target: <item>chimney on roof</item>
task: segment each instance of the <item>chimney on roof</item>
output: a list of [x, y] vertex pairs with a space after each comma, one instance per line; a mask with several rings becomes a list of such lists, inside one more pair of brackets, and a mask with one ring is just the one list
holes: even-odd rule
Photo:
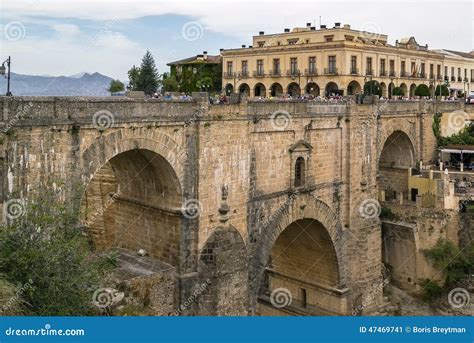
[[253, 48], [253, 46], [251, 45], [249, 45], [249, 48]]
[[244, 48], [247, 46], [245, 45], [240, 46], [243, 48]]
[[223, 52], [225, 50], [222, 48], [220, 48], [220, 52]]
[[208, 56], [208, 52], [207, 51], [203, 51], [203, 56], [204, 60], [207, 60]]
[[336, 22], [335, 24], [335, 28], [340, 28], [341, 24], [340, 22]]
[[259, 31], [259, 35], [264, 35], [264, 31]]
[[311, 26], [310, 29], [311, 31], [315, 31], [316, 29], [316, 27], [315, 26]]
[[326, 29], [326, 25], [320, 25], [321, 30], [322, 29]]
[[285, 28], [284, 31], [285, 33], [289, 33], [290, 31], [290, 29], [289, 28]]
[[311, 27], [311, 23], [306, 23], [306, 27], [309, 28]]

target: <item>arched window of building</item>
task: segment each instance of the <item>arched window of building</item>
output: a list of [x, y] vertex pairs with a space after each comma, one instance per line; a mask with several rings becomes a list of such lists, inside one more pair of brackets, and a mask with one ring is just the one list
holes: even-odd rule
[[305, 161], [303, 157], [298, 157], [295, 164], [295, 173], [294, 186], [296, 187], [300, 187], [304, 185], [305, 173]]

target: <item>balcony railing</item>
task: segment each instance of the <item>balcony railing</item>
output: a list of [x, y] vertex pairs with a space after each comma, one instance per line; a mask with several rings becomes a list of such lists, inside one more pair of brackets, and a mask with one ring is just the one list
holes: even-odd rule
[[225, 72], [224, 73], [224, 78], [232, 78], [234, 75], [235, 74], [231, 71], [227, 71]]
[[314, 76], [318, 75], [317, 69], [315, 68], [311, 68], [309, 69], [305, 69], [305, 75], [310, 76]]
[[352, 75], [359, 75], [359, 69], [357, 68], [351, 68], [350, 73]]
[[289, 71], [288, 69], [286, 75], [289, 76], [296, 76], [300, 75], [300, 70], [298, 69], [290, 69]]
[[254, 77], [264, 77], [265, 75], [264, 70], [256, 70], [258, 71], [254, 71], [253, 74]]
[[390, 77], [396, 77], [396, 72], [394, 71], [390, 71], [389, 74]]
[[439, 73], [436, 77], [437, 80], [442, 80], [442, 77]]
[[456, 81], [456, 78], [453, 76], [451, 76], [451, 81]]
[[435, 78], [435, 74], [430, 73], [429, 75], [429, 79], [432, 80], [436, 79]]
[[239, 75], [244, 78], [245, 78], [249, 77], [249, 73], [248, 70], [246, 71], [242, 71]]
[[273, 77], [281, 76], [281, 70], [277, 69], [273, 69], [275, 70], [270, 70], [270, 71], [269, 75]]
[[427, 76], [426, 73], [422, 72], [418, 74], [418, 78], [425, 79], [426, 79]]
[[449, 80], [449, 77], [448, 76], [444, 76], [444, 80], [447, 81]]
[[338, 75], [338, 69], [336, 68], [325, 68], [324, 70], [324, 74], [327, 75]]
[[472, 84], [474, 82], [474, 78], [471, 78], [470, 81]]
[[365, 73], [366, 76], [374, 76], [374, 70], [370, 69], [367, 69]]
[[459, 76], [457, 80], [459, 81], [457, 82], [462, 82], [462, 77]]
[[463, 81], [465, 82], [469, 82], [469, 80], [466, 76], [466, 79], [465, 77]]
[[385, 71], [381, 71], [380, 73], [380, 77], [386, 77], [387, 76], [387, 72]]
[[400, 73], [400, 77], [408, 77], [408, 75], [406, 71], [401, 71]]

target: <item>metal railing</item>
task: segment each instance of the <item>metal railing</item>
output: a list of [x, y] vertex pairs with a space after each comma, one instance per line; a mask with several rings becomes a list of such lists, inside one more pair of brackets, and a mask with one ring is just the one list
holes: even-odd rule
[[338, 68], [325, 68], [324, 70], [324, 74], [327, 75], [338, 75]]
[[317, 69], [315, 68], [311, 68], [309, 69], [305, 69], [305, 75], [311, 76], [315, 76], [318, 75]]

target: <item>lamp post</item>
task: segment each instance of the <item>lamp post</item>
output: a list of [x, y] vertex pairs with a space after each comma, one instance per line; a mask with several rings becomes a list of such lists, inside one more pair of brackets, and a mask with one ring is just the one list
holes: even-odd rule
[[[3, 62], [0, 68], [0, 75], [6, 75], [7, 81], [7, 89], [6, 96], [12, 96], [12, 94], [10, 91], [10, 78], [11, 62], [11, 58], [9, 55], [8, 59]], [[8, 72], [6, 74], [6, 69], [7, 67], [8, 68]], [[6, 64], [6, 68], [5, 65], [5, 63]]]

